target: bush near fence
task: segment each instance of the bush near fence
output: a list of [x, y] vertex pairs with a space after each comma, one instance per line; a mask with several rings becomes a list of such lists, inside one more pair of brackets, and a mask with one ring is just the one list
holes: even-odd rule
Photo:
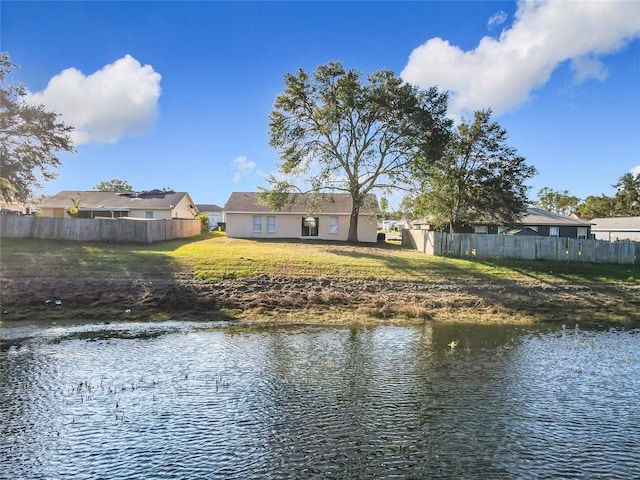
[[178, 238], [186, 238], [195, 236], [201, 233], [200, 219], [133, 219], [124, 217], [118, 218], [110, 218], [102, 217], [90, 219], [70, 218], [55, 218], [11, 215], [0, 215], [0, 235], [4, 238], [25, 238], [82, 241], [130, 242], [146, 244]]
[[403, 230], [402, 241], [403, 247], [415, 249], [428, 254], [438, 256], [490, 258], [592, 262], [599, 263], [636, 264], [640, 263], [640, 243], [628, 240], [612, 242], [601, 240], [550, 237], [444, 233], [424, 230]]

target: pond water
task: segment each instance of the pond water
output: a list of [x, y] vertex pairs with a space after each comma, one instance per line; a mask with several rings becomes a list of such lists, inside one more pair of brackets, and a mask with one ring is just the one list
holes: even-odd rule
[[247, 328], [211, 324], [171, 323], [92, 325], [43, 328], [2, 328], [0, 363], [0, 479], [144, 479], [445, 478], [640, 478], [640, 330], [606, 328], [594, 330], [557, 326], [534, 329], [513, 326], [431, 325], [416, 326]]

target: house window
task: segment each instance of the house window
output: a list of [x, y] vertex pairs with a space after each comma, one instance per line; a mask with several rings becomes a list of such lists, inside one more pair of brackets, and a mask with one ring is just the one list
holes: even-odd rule
[[489, 230], [488, 226], [484, 225], [485, 226], [475, 226], [474, 229], [474, 233], [479, 234], [488, 234]]
[[262, 232], [262, 217], [260, 216], [254, 216], [253, 219], [253, 232]]
[[318, 230], [319, 218], [315, 217], [307, 217], [302, 217], [302, 237], [313, 236], [318, 236]]
[[549, 236], [552, 237], [559, 237], [559, 227], [557, 227], [551, 226], [549, 232]]
[[268, 233], [272, 233], [276, 232], [276, 217], [274, 216], [267, 216], [267, 231]]
[[580, 239], [586, 239], [587, 237], [587, 227], [577, 227], [577, 238]]
[[330, 217], [329, 229], [329, 233], [332, 234], [337, 234], [338, 232], [338, 217]]
[[154, 218], [153, 211], [145, 211], [145, 218], [150, 219]]

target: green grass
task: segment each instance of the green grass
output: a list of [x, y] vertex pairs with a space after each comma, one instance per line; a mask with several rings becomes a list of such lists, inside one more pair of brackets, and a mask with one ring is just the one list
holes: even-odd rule
[[191, 278], [214, 281], [227, 278], [243, 278], [261, 275], [272, 275], [298, 277], [331, 277], [365, 279], [427, 281], [464, 281], [468, 282], [499, 281], [570, 283], [606, 282], [611, 283], [639, 283], [640, 269], [637, 265], [612, 265], [564, 262], [461, 259], [433, 257], [392, 244], [364, 246], [354, 246], [335, 243], [312, 243], [290, 240], [270, 241], [231, 239], [218, 231], [192, 238], [147, 245], [2, 239], [0, 255], [3, 276], [51, 276], [85, 278], [117, 278], [172, 277]]

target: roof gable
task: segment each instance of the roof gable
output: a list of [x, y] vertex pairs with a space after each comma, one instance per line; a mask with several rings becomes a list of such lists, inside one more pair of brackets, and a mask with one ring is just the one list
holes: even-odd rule
[[[266, 206], [260, 204], [256, 192], [233, 192], [225, 205], [224, 210], [227, 213], [288, 213], [305, 214], [309, 213], [340, 214], [350, 215], [352, 208], [352, 199], [350, 194], [321, 194], [318, 211], [310, 212], [307, 210], [306, 206], [309, 195], [305, 194], [292, 194], [293, 198], [293, 202], [279, 211], [275, 211]], [[378, 213], [379, 209], [375, 195], [367, 195], [366, 201], [360, 212], [361, 215], [369, 215]]]

